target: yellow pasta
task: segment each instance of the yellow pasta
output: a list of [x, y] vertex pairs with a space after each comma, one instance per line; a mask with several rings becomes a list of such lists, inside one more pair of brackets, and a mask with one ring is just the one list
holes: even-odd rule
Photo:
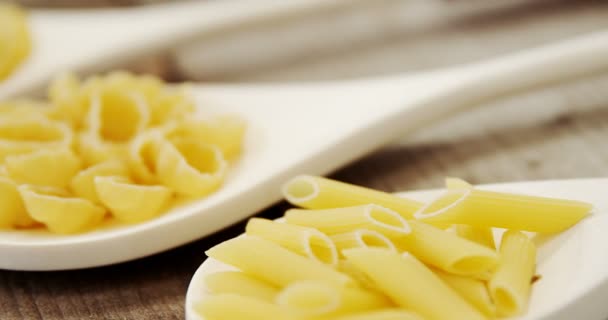
[[277, 286], [282, 287], [301, 280], [315, 280], [324, 281], [338, 286], [353, 285], [354, 281], [349, 277], [324, 264], [306, 258], [267, 240], [252, 236], [242, 236], [221, 243], [206, 251], [208, 256], [233, 266], [244, 272]]
[[22, 200], [17, 188], [19, 186], [6, 176], [0, 176], [0, 228], [8, 228], [16, 226], [21, 227], [27, 227], [33, 225], [35, 222], [28, 214], [25, 208]]
[[91, 103], [87, 118], [87, 122], [88, 132], [104, 141], [116, 143], [123, 143], [128, 142], [145, 129], [149, 121], [149, 110], [144, 98], [140, 94], [119, 89], [114, 90], [108, 89], [102, 90], [91, 95]]
[[80, 172], [70, 181], [70, 188], [73, 193], [79, 197], [87, 199], [95, 203], [100, 203], [100, 200], [97, 194], [94, 178], [100, 176], [119, 176], [128, 177], [129, 173], [127, 168], [120, 160], [112, 160], [92, 166]]
[[426, 224], [416, 221], [410, 221], [410, 225], [412, 229], [412, 233], [405, 237], [396, 241], [396, 245], [402, 249], [411, 253], [424, 262], [447, 272], [460, 275], [471, 276], [477, 276], [482, 275], [494, 269], [498, 262], [498, 256], [496, 252], [486, 247], [453, 234]]
[[68, 126], [61, 123], [51, 121], [41, 116], [25, 117], [0, 117], [0, 161], [3, 161], [7, 156], [23, 154], [42, 149], [50, 148], [69, 147], [73, 141], [73, 135]]
[[465, 224], [480, 227], [497, 227], [510, 229], [552, 233], [562, 231], [572, 226], [588, 215], [592, 208], [590, 204], [578, 201], [549, 198], [487, 191], [470, 188], [471, 189], [451, 189], [442, 196], [427, 205], [414, 214], [415, 218], [424, 222], [441, 226], [456, 224]]
[[274, 242], [296, 253], [314, 260], [333, 266], [337, 265], [338, 257], [336, 247], [329, 237], [316, 229], [280, 223], [265, 219], [259, 218], [251, 218], [246, 227], [246, 232], [248, 235], [255, 236]]
[[359, 313], [340, 316], [330, 318], [333, 320], [424, 320], [420, 316], [412, 312], [402, 309], [393, 308], [395, 309], [384, 309], [375, 311], [371, 311]]
[[485, 282], [475, 279], [451, 274], [435, 269], [434, 272], [438, 276], [449, 286], [461, 295], [466, 300], [480, 311], [484, 313], [487, 317], [492, 318], [496, 316], [496, 306], [493, 301], [487, 288]]
[[313, 227], [327, 234], [347, 233], [357, 229], [367, 229], [376, 231], [392, 238], [401, 237], [410, 233], [410, 228], [408, 223], [397, 213], [389, 209], [373, 204], [359, 206], [329, 209], [312, 210], [300, 209], [288, 209], [285, 215], [286, 221], [290, 224]]
[[194, 119], [187, 119], [173, 130], [173, 134], [177, 136], [182, 136], [190, 138], [210, 144], [216, 145], [222, 152], [226, 159], [231, 160], [238, 156], [241, 151], [243, 139], [246, 128], [246, 124], [244, 120], [237, 116], [233, 115], [220, 115]]
[[18, 119], [20, 120], [33, 118], [43, 120], [41, 121], [50, 120], [49, 116], [52, 110], [50, 106], [46, 101], [27, 98], [20, 98], [18, 99], [4, 101], [0, 101], [0, 118], [9, 119]]
[[141, 134], [133, 140], [133, 141], [129, 146], [127, 160], [137, 182], [148, 184], [154, 184], [158, 182], [158, 178], [156, 174], [156, 163], [160, 150], [161, 142], [162, 144], [164, 138], [161, 132], [157, 130], [152, 130]]
[[227, 293], [250, 297], [273, 303], [275, 300], [279, 292], [278, 288], [266, 282], [239, 271], [227, 271], [221, 272], [213, 273], [205, 277], [204, 282], [208, 291], [213, 294], [223, 294]]
[[297, 206], [310, 209], [323, 209], [354, 206], [368, 204], [376, 204], [395, 211], [405, 218], [411, 218], [414, 213], [422, 207], [422, 204], [417, 201], [399, 197], [383, 192], [349, 184], [321, 177], [301, 175], [294, 178], [285, 184], [282, 189], [283, 196], [291, 203]]
[[66, 188], [69, 184], [71, 179], [77, 174], [81, 167], [81, 163], [79, 159], [71, 150], [66, 148], [62, 149], [44, 149], [26, 154], [9, 156], [5, 160], [6, 169], [10, 177], [19, 183]]
[[352, 248], [372, 247], [383, 248], [397, 252], [395, 246], [391, 240], [382, 234], [376, 231], [364, 229], [358, 229], [351, 232], [333, 235], [332, 234], [331, 239], [339, 251]]
[[337, 270], [347, 275], [353, 279], [363, 288], [374, 291], [376, 290], [376, 288], [372, 281], [369, 277], [350, 262], [350, 261], [342, 259], [338, 261]]
[[447, 189], [469, 189], [473, 187], [473, 186], [464, 180], [459, 178], [449, 177], [448, 176], [445, 180], [445, 185]]
[[377, 287], [401, 307], [409, 309], [421, 315], [426, 319], [432, 320], [461, 319], [473, 320], [487, 318], [470, 305], [423, 264], [409, 254], [400, 255], [389, 250], [376, 248], [358, 248], [344, 251], [345, 257], [372, 279]]
[[80, 80], [72, 73], [66, 72], [55, 77], [51, 83], [47, 91], [47, 95], [53, 107], [50, 114], [52, 118], [69, 123], [73, 128], [80, 129], [83, 125], [87, 113], [90, 105], [90, 97], [84, 94], [81, 89]]
[[532, 280], [535, 271], [536, 261], [536, 249], [533, 243], [527, 236], [520, 232], [516, 231], [508, 231], [503, 234], [500, 250], [501, 258], [500, 263], [496, 271], [488, 285], [492, 296], [496, 304], [497, 308], [498, 314], [502, 316], [512, 316], [521, 314], [525, 311], [530, 292]]
[[29, 29], [27, 23], [27, 17], [25, 12], [17, 6], [7, 3], [0, 3], [0, 48], [3, 48], [0, 51], [0, 81], [7, 77], [26, 59], [30, 52], [31, 48]]
[[227, 171], [227, 163], [224, 159], [220, 151], [217, 147], [199, 142], [195, 140], [185, 139], [176, 139], [162, 143], [156, 164], [156, 171], [160, 181], [180, 195], [189, 196], [205, 196], [219, 188]]
[[491, 227], [478, 227], [467, 225], [458, 224], [460, 225], [454, 225], [454, 230], [457, 235], [464, 238], [475, 242], [485, 246], [491, 249], [495, 250], [496, 248], [493, 231]]
[[193, 307], [204, 319], [213, 320], [234, 320], [238, 319], [259, 320], [295, 320], [297, 317], [284, 308], [266, 301], [250, 297], [233, 294], [221, 294], [208, 297]]
[[102, 141], [99, 137], [86, 132], [79, 135], [76, 140], [77, 144], [76, 148], [84, 163], [88, 166], [92, 166], [99, 163], [119, 159], [119, 160], [126, 159], [126, 155], [128, 151], [125, 144]]
[[336, 287], [330, 284], [317, 281], [304, 280], [292, 283], [280, 292], [276, 299], [277, 304], [294, 311], [294, 313], [304, 316], [326, 316], [352, 313], [369, 310], [385, 308], [391, 306], [391, 302], [384, 296], [374, 292], [352, 287], [353, 288]]
[[101, 222], [105, 214], [105, 210], [102, 208], [85, 199], [73, 197], [63, 190], [51, 187], [38, 187], [30, 185], [20, 185], [18, 189], [28, 213], [35, 221], [45, 224], [51, 232], [65, 234], [85, 231], [95, 226]]
[[110, 210], [113, 216], [122, 221], [131, 223], [149, 219], [159, 215], [168, 204], [172, 196], [172, 191], [163, 186], [155, 185], [138, 185], [131, 182], [128, 178], [116, 176], [99, 176], [94, 178], [95, 187], [99, 198], [102, 204]]

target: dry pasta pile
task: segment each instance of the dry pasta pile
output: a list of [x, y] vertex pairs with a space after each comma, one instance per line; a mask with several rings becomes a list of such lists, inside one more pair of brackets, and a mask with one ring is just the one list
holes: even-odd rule
[[6, 3], [0, 3], [0, 81], [9, 76], [12, 72], [29, 54], [31, 47], [29, 32], [27, 23], [26, 14], [18, 7], [14, 5]]
[[49, 86], [49, 102], [20, 101], [0, 103], [0, 228], [30, 228], [42, 226], [55, 233], [74, 233], [86, 231], [98, 225], [108, 216], [129, 223], [150, 219], [165, 211], [176, 198], [203, 197], [220, 187], [230, 161], [239, 155], [246, 124], [236, 116], [222, 115], [204, 117], [197, 113], [191, 97], [185, 88], [167, 85], [157, 78], [146, 76], [136, 76], [123, 72], [114, 72], [102, 77], [92, 77], [82, 81], [69, 73], [59, 77]]
[[[582, 202], [502, 193], [479, 190], [459, 179], [447, 179], [447, 190], [443, 196], [427, 204], [381, 192], [319, 177], [299, 176], [287, 183], [283, 190], [286, 200], [303, 209], [288, 209], [282, 223], [253, 217], [246, 226], [246, 235], [223, 242], [207, 251], [207, 255], [234, 267], [238, 270], [210, 274], [204, 280], [210, 295], [196, 306], [198, 312], [207, 320], [250, 319], [412, 320], [417, 319], [443, 320], [452, 319], [472, 320], [514, 316], [525, 312], [535, 272], [536, 248], [529, 235], [520, 231], [556, 233], [571, 227], [590, 213], [591, 205]], [[496, 248], [492, 231], [494, 227], [507, 229], [502, 235], [500, 246]]]

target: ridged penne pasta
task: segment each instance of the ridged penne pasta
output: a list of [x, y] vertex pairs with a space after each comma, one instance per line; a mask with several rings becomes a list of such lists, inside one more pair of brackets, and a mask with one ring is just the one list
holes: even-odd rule
[[166, 187], [158, 185], [139, 185], [135, 184], [127, 178], [118, 176], [99, 176], [94, 178], [95, 189], [102, 204], [110, 210], [113, 216], [122, 221], [131, 223], [146, 220], [159, 215], [168, 204], [172, 196], [172, 192]]
[[21, 184], [29, 184], [62, 188], [66, 188], [69, 184], [71, 180], [81, 169], [81, 163], [79, 158], [70, 150], [66, 148], [60, 149], [44, 149], [26, 154], [9, 156], [5, 160], [5, 166], [10, 178]]
[[461, 295], [466, 300], [489, 318], [494, 318], [496, 315], [496, 306], [493, 301], [486, 285], [483, 281], [476, 279], [451, 274], [435, 269], [434, 272], [438, 276], [449, 286]]
[[214, 191], [220, 186], [227, 171], [227, 164], [220, 151], [217, 147], [194, 140], [188, 139], [173, 139], [173, 140], [162, 143], [156, 163], [156, 172], [160, 181], [180, 195], [189, 196], [204, 196]]
[[299, 255], [272, 242], [258, 237], [250, 236], [242, 236], [221, 243], [206, 251], [208, 256], [233, 266], [248, 274], [252, 275], [279, 287], [283, 287], [297, 281], [304, 280], [317, 280], [327, 282], [337, 286], [354, 285], [354, 280], [347, 276], [326, 265]]
[[442, 196], [425, 206], [413, 215], [416, 219], [428, 223], [442, 226], [454, 224], [464, 224], [481, 227], [497, 227], [510, 229], [552, 233], [562, 231], [570, 227], [588, 215], [592, 208], [590, 204], [578, 201], [512, 194], [480, 190], [472, 188], [468, 189], [451, 189]]
[[383, 248], [397, 252], [396, 248], [391, 240], [382, 234], [376, 231], [365, 229], [358, 229], [351, 232], [333, 235], [330, 237], [338, 251], [340, 252], [345, 249], [367, 247], [376, 247]]
[[401, 307], [411, 310], [430, 320], [461, 319], [473, 320], [478, 319], [487, 319], [482, 314], [470, 305], [422, 263], [409, 254], [398, 254], [389, 250], [374, 248], [358, 248], [344, 251], [345, 257], [370, 277], [378, 288]]
[[490, 292], [496, 304], [497, 308], [498, 314], [502, 316], [511, 316], [521, 314], [525, 311], [531, 287], [532, 279], [535, 271], [536, 263], [536, 248], [532, 241], [523, 233], [516, 231], [508, 231], [503, 234], [500, 249], [501, 259], [498, 267], [488, 284]]
[[317, 229], [286, 224], [260, 218], [251, 218], [246, 227], [246, 234], [259, 237], [276, 243], [296, 253], [311, 259], [333, 266], [337, 265], [338, 257], [336, 247], [330, 238]]
[[383, 192], [316, 176], [310, 176], [302, 175], [294, 178], [285, 184], [282, 189], [283, 196], [291, 203], [297, 206], [310, 209], [324, 209], [355, 206], [369, 204], [376, 204], [395, 211], [405, 218], [411, 218], [414, 212], [418, 211], [423, 205], [416, 201], [399, 197]]
[[89, 201], [85, 199], [72, 197], [68, 193], [63, 190], [51, 187], [40, 187], [28, 185], [20, 185], [18, 189], [28, 214], [36, 221], [45, 224], [51, 232], [64, 234], [81, 232], [95, 226], [101, 222], [105, 214], [105, 210]]
[[227, 293], [250, 297], [274, 303], [275, 299], [279, 292], [278, 288], [264, 281], [239, 271], [225, 271], [223, 272], [218, 272], [207, 275], [204, 280], [207, 290], [212, 294], [223, 294]]
[[392, 305], [388, 298], [378, 293], [354, 287], [337, 287], [330, 284], [318, 281], [305, 280], [292, 283], [281, 291], [276, 299], [277, 304], [294, 311], [294, 314], [305, 316], [331, 316], [389, 307]]
[[498, 255], [495, 251], [476, 243], [432, 226], [416, 221], [410, 221], [410, 225], [412, 229], [412, 233], [406, 237], [396, 240], [395, 244], [402, 250], [407, 251], [411, 253], [424, 262], [435, 267], [450, 273], [467, 276], [482, 276], [495, 268], [498, 263]]
[[453, 226], [455, 233], [459, 236], [464, 238], [475, 242], [485, 246], [491, 249], [496, 250], [493, 231], [491, 227], [478, 227], [467, 225], [458, 224]]
[[79, 197], [87, 199], [94, 203], [99, 204], [100, 200], [97, 194], [94, 178], [101, 176], [116, 176], [129, 177], [128, 167], [119, 160], [110, 160], [90, 167], [84, 170], [80, 171], [77, 175], [73, 177], [70, 183], [70, 190]]
[[410, 228], [408, 223], [398, 214], [392, 210], [373, 204], [329, 209], [310, 210], [306, 209], [290, 209], [286, 211], [285, 216], [287, 223], [297, 225], [311, 227], [315, 228], [328, 235], [351, 232], [357, 229], [367, 229], [376, 231], [392, 238], [401, 237], [410, 233]]
[[386, 309], [371, 311], [363, 312], [354, 314], [350, 314], [336, 317], [332, 317], [331, 320], [423, 320], [423, 318], [416, 314], [407, 310], [394, 308], [395, 309]]
[[250, 297], [233, 294], [220, 294], [210, 296], [206, 298], [193, 307], [204, 319], [213, 320], [234, 320], [238, 319], [259, 320], [294, 320], [299, 319], [284, 308], [272, 303], [262, 300]]
[[25, 227], [33, 225], [34, 221], [28, 214], [25, 208], [22, 200], [17, 188], [19, 186], [9, 178], [4, 176], [0, 176], [0, 228], [9, 228], [14, 226]]

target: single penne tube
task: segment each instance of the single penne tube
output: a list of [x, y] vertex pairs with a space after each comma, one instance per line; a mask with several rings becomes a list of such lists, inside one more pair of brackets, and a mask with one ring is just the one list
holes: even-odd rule
[[246, 273], [279, 287], [283, 287], [297, 281], [304, 280], [315, 280], [324, 281], [339, 286], [346, 286], [356, 284], [353, 279], [329, 266], [299, 255], [275, 243], [258, 237], [245, 235], [223, 242], [206, 251], [208, 256], [235, 267]]
[[290, 313], [287, 309], [269, 302], [251, 297], [234, 294], [221, 294], [210, 296], [199, 302], [194, 307], [197, 313], [205, 319], [214, 320], [233, 320], [237, 319], [260, 320], [276, 319], [279, 320], [294, 320], [298, 318]]
[[250, 297], [274, 303], [276, 297], [279, 292], [279, 289], [269, 283], [239, 271], [225, 271], [210, 274], [204, 278], [205, 285], [208, 291], [213, 294], [223, 294], [227, 293]]
[[310, 209], [324, 209], [355, 206], [373, 203], [390, 209], [395, 211], [405, 218], [411, 218], [414, 213], [422, 207], [422, 203], [409, 199], [400, 197], [384, 192], [316, 176], [301, 175], [296, 177], [289, 181], [283, 186], [282, 191], [285, 198], [291, 203], [297, 206]]
[[466, 276], [482, 276], [495, 268], [498, 263], [499, 257], [495, 250], [466, 239], [462, 238], [457, 235], [418, 221], [410, 221], [410, 225], [413, 233], [403, 238], [395, 241], [396, 246], [401, 250], [409, 252], [427, 264], [450, 273]]
[[420, 316], [410, 311], [404, 309], [392, 308], [390, 309], [384, 309], [364, 312], [334, 317], [327, 319], [336, 320], [424, 320]]
[[410, 233], [409, 225], [406, 220], [393, 210], [374, 204], [368, 204], [357, 206], [328, 209], [319, 209], [315, 210], [303, 209], [290, 209], [286, 211], [285, 216], [286, 223], [297, 225], [311, 227], [329, 235], [352, 232], [357, 229], [367, 229], [375, 231], [391, 238], [398, 238]]
[[491, 318], [496, 317], [496, 307], [491, 297], [486, 285], [483, 281], [477, 279], [450, 274], [440, 270], [434, 269], [435, 274], [441, 278], [445, 283], [461, 295], [466, 300], [487, 316]]
[[389, 307], [392, 305], [389, 299], [385, 296], [376, 292], [354, 287], [339, 287], [323, 282], [306, 280], [293, 283], [288, 286], [279, 293], [276, 300], [277, 305], [286, 307], [295, 313], [306, 317], [313, 316], [326, 316], [352, 313]]
[[389, 250], [376, 248], [358, 248], [344, 251], [345, 257], [370, 277], [378, 288], [399, 306], [413, 311], [430, 320], [459, 319], [473, 320], [486, 318], [445, 283], [426, 266], [408, 253], [398, 254]]
[[503, 234], [500, 249], [501, 259], [498, 267], [488, 284], [489, 289], [492, 297], [496, 303], [498, 315], [503, 316], [511, 316], [523, 313], [527, 305], [536, 264], [536, 248], [532, 241], [527, 236], [520, 232], [516, 231], [508, 231]]
[[480, 190], [473, 188], [467, 189], [451, 189], [435, 200], [427, 204], [414, 214], [414, 218], [427, 223], [442, 226], [457, 224], [465, 224], [480, 227], [497, 227], [509, 229], [551, 233], [562, 231], [572, 226], [588, 215], [592, 209], [592, 205], [584, 202], [571, 200], [522, 195]]
[[378, 247], [388, 249], [396, 252], [396, 247], [390, 239], [382, 234], [376, 231], [365, 229], [358, 229], [351, 232], [333, 235], [330, 237], [338, 251], [346, 249], [364, 247]]
[[496, 249], [493, 231], [491, 227], [479, 227], [467, 225], [458, 224], [453, 226], [455, 233], [459, 236], [464, 238], [475, 242], [485, 246], [494, 250]]
[[364, 273], [355, 266], [350, 261], [342, 259], [338, 261], [337, 270], [347, 275], [353, 279], [363, 288], [371, 290], [376, 290], [375, 286], [370, 278]]
[[253, 218], [248, 221], [246, 228], [246, 234], [259, 237], [276, 243], [296, 253], [314, 260], [333, 266], [337, 265], [338, 255], [335, 244], [328, 236], [316, 229], [283, 223], [275, 222], [267, 219], [257, 218]]

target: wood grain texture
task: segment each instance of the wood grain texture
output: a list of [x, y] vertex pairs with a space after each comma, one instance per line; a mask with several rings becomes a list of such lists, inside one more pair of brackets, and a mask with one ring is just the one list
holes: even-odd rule
[[[442, 185], [444, 176], [458, 176], [475, 183], [505, 182], [510, 181], [601, 176], [608, 174], [608, 96], [602, 93], [608, 92], [608, 80], [578, 83], [566, 90], [562, 87], [550, 89], [548, 93], [508, 102], [517, 105], [525, 104], [531, 110], [543, 105], [561, 105], [580, 108], [572, 114], [549, 119], [543, 123], [523, 124], [516, 129], [505, 128], [437, 144], [423, 144], [394, 147], [377, 152], [333, 174], [335, 178], [388, 191], [437, 187]], [[184, 296], [191, 276], [204, 259], [203, 252], [215, 244], [240, 234], [244, 229], [244, 222], [201, 240], [158, 255], [119, 265], [85, 270], [58, 272], [26, 272], [0, 271], [0, 319], [184, 319]], [[453, 42], [466, 42], [466, 52], [455, 53], [472, 60], [484, 54], [491, 54], [545, 40], [548, 33], [554, 38], [559, 32], [568, 35], [585, 31], [580, 25], [572, 26], [571, 21], [588, 21], [584, 28], [593, 29], [608, 22], [608, 8], [600, 1], [583, 1], [574, 5], [565, 1], [552, 1], [548, 10], [542, 6], [500, 18], [494, 23], [490, 20], [445, 27]], [[393, 37], [349, 56], [338, 64], [335, 57], [323, 56], [294, 65], [291, 70], [261, 71], [257, 74], [243, 75], [242, 79], [268, 78], [285, 80], [329, 76], [338, 77], [361, 73], [383, 72], [400, 65], [406, 68], [428, 65], [422, 45], [414, 56], [405, 42], [414, 40]], [[415, 40], [428, 43], [429, 56], [433, 56], [441, 38], [438, 32]], [[280, 216], [287, 206], [282, 202], [262, 212], [260, 216], [271, 218]], [[489, 46], [486, 39], [519, 35], [508, 44], [497, 41]], [[396, 61], [399, 52], [411, 54], [406, 62]], [[584, 17], [595, 16], [592, 23]], [[306, 74], [307, 63], [311, 72]], [[554, 30], [559, 26], [563, 27], [561, 31]]]

